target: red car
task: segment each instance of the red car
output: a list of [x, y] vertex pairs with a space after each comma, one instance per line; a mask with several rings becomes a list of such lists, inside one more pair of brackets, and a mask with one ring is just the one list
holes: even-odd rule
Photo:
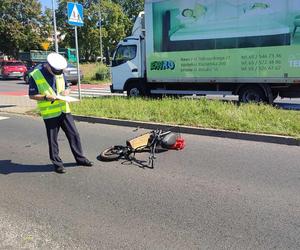
[[13, 78], [17, 78], [22, 79], [24, 74], [27, 70], [25, 64], [20, 61], [15, 61], [7, 60], [9, 61], [4, 61], [0, 62], [0, 75], [1, 75], [3, 79]]

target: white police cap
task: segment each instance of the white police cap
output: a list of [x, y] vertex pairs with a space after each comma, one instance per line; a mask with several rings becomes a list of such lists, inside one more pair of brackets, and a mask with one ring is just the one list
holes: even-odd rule
[[57, 53], [53, 52], [54, 53], [50, 53], [47, 57], [47, 61], [51, 67], [55, 69], [56, 70], [62, 70], [66, 68], [67, 66], [67, 62], [65, 58], [61, 55]]

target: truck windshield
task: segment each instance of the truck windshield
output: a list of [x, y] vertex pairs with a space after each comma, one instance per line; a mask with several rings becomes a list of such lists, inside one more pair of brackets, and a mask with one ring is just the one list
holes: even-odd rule
[[117, 50], [113, 61], [112, 64], [112, 66], [117, 66], [135, 58], [136, 57], [137, 47], [136, 45], [120, 45]]

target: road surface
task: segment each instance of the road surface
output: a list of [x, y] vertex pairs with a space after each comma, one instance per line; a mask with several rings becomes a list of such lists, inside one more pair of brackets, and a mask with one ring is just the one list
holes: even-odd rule
[[[62, 133], [59, 138], [61, 156], [67, 167], [67, 172], [64, 176], [54, 173], [48, 159], [46, 136], [43, 122], [38, 117], [7, 115], [0, 112], [0, 249], [185, 249], [300, 249], [300, 184], [299, 147], [269, 144], [200, 136], [184, 135], [187, 146], [183, 151], [170, 151], [158, 154], [154, 170], [121, 161], [108, 163], [100, 162], [96, 158], [100, 151], [113, 144], [124, 144], [126, 139], [136, 135], [132, 128], [95, 124], [77, 123], [86, 155], [95, 162], [94, 168], [76, 167], [65, 137]], [[147, 160], [147, 154], [137, 156], [142, 160]]]

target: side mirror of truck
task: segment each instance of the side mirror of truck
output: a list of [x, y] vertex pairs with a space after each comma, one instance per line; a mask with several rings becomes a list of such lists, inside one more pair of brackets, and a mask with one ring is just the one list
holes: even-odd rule
[[112, 60], [112, 61], [111, 63], [112, 67], [117, 66], [116, 60]]

